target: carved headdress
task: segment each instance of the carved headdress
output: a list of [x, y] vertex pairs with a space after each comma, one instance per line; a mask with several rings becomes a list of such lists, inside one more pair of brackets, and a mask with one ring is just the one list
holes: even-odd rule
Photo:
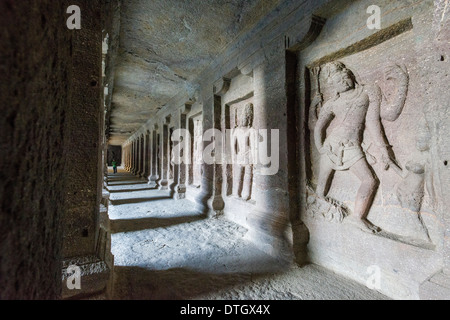
[[332, 62], [326, 63], [323, 68], [326, 78], [329, 79], [335, 74], [342, 71], [346, 72], [352, 79], [355, 84], [357, 84], [358, 83], [355, 76], [353, 72], [345, 66], [346, 65], [339, 61], [334, 61]]

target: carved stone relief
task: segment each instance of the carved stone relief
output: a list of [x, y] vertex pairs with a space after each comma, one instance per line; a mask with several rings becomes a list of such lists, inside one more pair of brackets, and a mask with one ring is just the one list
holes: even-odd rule
[[[393, 210], [402, 211], [409, 221], [417, 220], [414, 224], [415, 231], [411, 233], [426, 241], [431, 242], [427, 227], [422, 218], [421, 211], [425, 193], [432, 207], [434, 200], [434, 190], [428, 151], [431, 136], [424, 129], [417, 138], [416, 147], [419, 154], [410, 153], [409, 159], [403, 159], [405, 165], [401, 165], [396, 153], [400, 149], [404, 157], [408, 152], [404, 137], [399, 137], [400, 132], [395, 130], [395, 126], [403, 112], [410, 87], [410, 77], [406, 66], [395, 63], [388, 63], [380, 69], [378, 80], [367, 83], [360, 82], [355, 75], [355, 71], [340, 61], [334, 61], [310, 69], [312, 93], [308, 125], [311, 134], [314, 169], [314, 182], [310, 181], [308, 187], [307, 212], [316, 218], [320, 217], [329, 221], [342, 222], [347, 221], [366, 231], [399, 240], [403, 237], [382, 228], [369, 217], [375, 197], [378, 193], [381, 201], [387, 201], [401, 208]], [[335, 172], [340, 172], [340, 180], [356, 181], [356, 198], [350, 199], [348, 191], [342, 190], [345, 186], [333, 185]], [[383, 183], [395, 184], [391, 199], [380, 194], [380, 189], [389, 189]], [[334, 188], [334, 195], [347, 193], [345, 196], [334, 198], [329, 195], [330, 188]], [[383, 219], [378, 213], [378, 220], [389, 226], [387, 214]], [[322, 92], [322, 87], [327, 87], [327, 99]], [[388, 135], [384, 129], [392, 124]], [[381, 179], [387, 175], [386, 182]]]
[[[353, 71], [340, 61], [334, 61], [312, 70], [311, 76], [316, 85], [316, 92], [312, 101], [309, 113], [309, 127], [313, 134], [314, 144], [319, 154], [318, 158], [319, 168], [315, 193], [318, 199], [322, 204], [319, 211], [330, 220], [342, 222], [347, 215], [356, 225], [365, 231], [377, 233], [382, 230], [370, 221], [367, 217], [379, 185], [379, 179], [372, 167], [373, 163], [381, 162], [386, 170], [390, 168], [401, 171], [397, 164], [385, 133], [381, 119], [383, 115], [388, 121], [395, 121], [401, 113], [405, 102], [408, 85], [408, 74], [405, 68], [394, 66], [389, 67], [386, 74], [388, 79], [396, 82], [397, 96], [390, 95], [386, 97], [379, 86], [375, 84], [360, 84], [357, 80]], [[349, 214], [348, 208], [337, 200], [328, 197], [327, 194], [336, 171], [352, 173], [359, 180], [359, 184], [352, 214]], [[327, 101], [323, 101], [319, 76], [321, 72], [332, 90], [331, 96]], [[370, 146], [363, 140], [366, 132], [370, 135], [372, 143], [378, 149], [379, 158], [373, 156], [369, 151]], [[315, 203], [314, 199], [310, 197], [307, 204]]]
[[232, 119], [232, 138], [231, 143], [233, 163], [232, 170], [232, 196], [246, 201], [251, 199], [252, 195], [253, 173], [253, 161], [255, 146], [254, 129], [252, 131], [254, 111], [252, 103], [246, 103], [243, 107], [239, 108], [235, 107], [230, 109], [230, 119]]
[[203, 133], [202, 116], [198, 116], [192, 120], [193, 122], [193, 135], [192, 158], [192, 184], [196, 187], [200, 187], [202, 179], [202, 154], [203, 150], [202, 143], [203, 145], [202, 137]]

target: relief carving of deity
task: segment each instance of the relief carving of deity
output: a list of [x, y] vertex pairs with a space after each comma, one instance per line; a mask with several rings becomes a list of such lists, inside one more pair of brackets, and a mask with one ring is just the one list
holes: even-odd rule
[[253, 165], [254, 140], [252, 127], [253, 123], [253, 104], [249, 103], [244, 107], [240, 116], [236, 118], [236, 127], [233, 134], [233, 155], [235, 160], [233, 163], [233, 196], [237, 198], [241, 198], [244, 200], [250, 200], [252, 192]]
[[[315, 145], [320, 154], [318, 179], [316, 191], [317, 196], [331, 203], [336, 203], [333, 199], [326, 198], [334, 171], [347, 171], [357, 177], [360, 182], [356, 197], [353, 214], [349, 217], [361, 230], [376, 233], [382, 230], [366, 218], [379, 185], [379, 181], [370, 164], [372, 160], [366, 152], [363, 141], [364, 132], [367, 130], [379, 151], [385, 171], [390, 168], [399, 169], [395, 161], [385, 137], [381, 120], [382, 114], [383, 93], [377, 85], [363, 85], [358, 83], [353, 72], [340, 62], [330, 62], [322, 67], [328, 81], [332, 86], [335, 95], [321, 106], [320, 111], [316, 113], [317, 105], [322, 104], [322, 97], [319, 90], [312, 102], [310, 118], [316, 116], [315, 123], [313, 128]], [[385, 117], [392, 121], [398, 118], [404, 105], [407, 85], [399, 87], [400, 97], [386, 108]], [[401, 68], [392, 68], [390, 72], [400, 79], [400, 83], [407, 83], [408, 79], [407, 73]], [[327, 133], [329, 127], [334, 128]], [[318, 75], [317, 68], [314, 73]]]

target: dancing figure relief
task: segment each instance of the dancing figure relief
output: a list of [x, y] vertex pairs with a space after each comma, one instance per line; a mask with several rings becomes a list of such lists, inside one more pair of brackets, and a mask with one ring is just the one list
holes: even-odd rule
[[[362, 85], [357, 81], [353, 72], [340, 62], [330, 62], [325, 65], [322, 70], [335, 93], [334, 97], [323, 103], [318, 80], [320, 69], [312, 70], [318, 82], [317, 92], [312, 102], [310, 116], [314, 122], [314, 143], [320, 155], [320, 166], [316, 191], [317, 196], [334, 205], [336, 201], [327, 197], [334, 171], [349, 171], [359, 179], [360, 184], [356, 197], [353, 214], [348, 217], [362, 230], [374, 233], [381, 231], [381, 229], [368, 220], [367, 216], [378, 188], [379, 181], [370, 164], [374, 162], [373, 156], [367, 154], [367, 148], [363, 141], [364, 134], [367, 129], [373, 142], [378, 149], [385, 171], [392, 167], [397, 170], [401, 170], [396, 163], [386, 140], [381, 119], [382, 104], [385, 99], [379, 85]], [[391, 104], [386, 112], [392, 120], [397, 117], [403, 108], [405, 99], [401, 98]], [[403, 74], [404, 70], [399, 67], [390, 70], [390, 75], [395, 73], [395, 77], [404, 79], [408, 76]], [[404, 87], [400, 86], [402, 92], [402, 96], [406, 95]]]

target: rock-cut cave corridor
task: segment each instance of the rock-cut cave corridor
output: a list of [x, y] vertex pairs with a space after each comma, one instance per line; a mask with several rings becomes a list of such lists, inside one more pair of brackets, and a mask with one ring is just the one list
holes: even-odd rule
[[301, 267], [278, 260], [260, 250], [245, 238], [246, 228], [222, 218], [208, 219], [187, 199], [173, 200], [170, 196], [169, 192], [150, 188], [145, 180], [120, 169], [114, 175], [110, 167], [108, 189], [111, 194], [109, 212], [112, 236], [111, 250], [114, 256], [113, 299], [162, 300], [182, 300], [186, 299], [203, 300], [319, 300], [372, 300], [387, 299], [387, 297], [362, 285], [315, 265]]
[[450, 300], [450, 115], [448, 77], [450, 70], [450, 9], [449, 0], [97, 0], [25, 1], [1, 0], [0, 5], [0, 148], [2, 155], [0, 170], [0, 300], [9, 300], [291, 300]]

